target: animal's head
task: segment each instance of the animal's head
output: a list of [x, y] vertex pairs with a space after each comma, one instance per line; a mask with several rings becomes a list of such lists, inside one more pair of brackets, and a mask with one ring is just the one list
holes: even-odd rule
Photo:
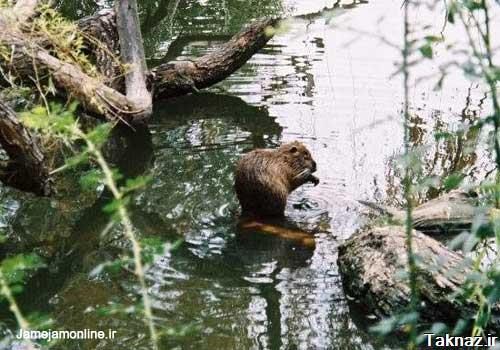
[[293, 177], [293, 182], [295, 186], [299, 186], [307, 182], [312, 182], [316, 185], [320, 182], [316, 177], [312, 175], [317, 169], [316, 163], [312, 157], [310, 152], [305, 145], [297, 141], [295, 141], [290, 143], [284, 144], [279, 147], [278, 151], [280, 155], [291, 168]]

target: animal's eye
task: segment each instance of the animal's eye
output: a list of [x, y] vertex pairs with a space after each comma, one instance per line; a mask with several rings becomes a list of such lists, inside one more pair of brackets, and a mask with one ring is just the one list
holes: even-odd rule
[[290, 150], [291, 153], [296, 153], [297, 151], [297, 147], [293, 146], [292, 146]]

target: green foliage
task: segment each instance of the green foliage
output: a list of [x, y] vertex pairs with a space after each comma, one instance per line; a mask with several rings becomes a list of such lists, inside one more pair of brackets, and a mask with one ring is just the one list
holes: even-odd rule
[[414, 311], [409, 311], [407, 312], [401, 313], [391, 317], [383, 319], [374, 326], [370, 327], [370, 331], [379, 336], [386, 336], [395, 331], [400, 330], [405, 331], [406, 325], [414, 323], [418, 320], [419, 316], [418, 312]]
[[97, 169], [92, 169], [88, 171], [83, 175], [82, 176], [79, 181], [81, 186], [84, 191], [90, 191], [95, 189], [98, 185], [102, 184], [102, 182], [103, 174], [101, 170]]
[[160, 256], [164, 256], [168, 253], [177, 248], [184, 240], [178, 240], [172, 244], [163, 242], [162, 240], [156, 237], [150, 237], [148, 238], [143, 238], [141, 241], [141, 245], [143, 249], [142, 252], [142, 257], [143, 261], [147, 264], [151, 264], [156, 258]]
[[125, 194], [127, 194], [135, 191], [145, 187], [151, 180], [151, 176], [138, 176], [138, 177], [131, 179], [127, 179], [125, 184], [126, 185], [121, 188], [121, 192]]
[[79, 30], [78, 25], [74, 22], [69, 21], [62, 16], [47, 3], [39, 7], [40, 14], [33, 20], [32, 27], [32, 32], [49, 42], [52, 48], [51, 53], [63, 61], [78, 65], [87, 74], [96, 77], [98, 76], [98, 72], [85, 53], [85, 39], [83, 33]]
[[460, 173], [453, 173], [443, 179], [443, 186], [445, 191], [448, 192], [459, 187], [460, 183], [461, 184], [465, 177], [465, 175]]
[[423, 57], [431, 59], [433, 58], [433, 51], [432, 47], [430, 43], [426, 43], [426, 44], [420, 47], [419, 49]]
[[0, 264], [0, 269], [2, 272], [3, 277], [5, 281], [10, 287], [14, 292], [22, 292], [22, 286], [29, 275], [29, 273], [40, 268], [44, 266], [43, 262], [39, 256], [35, 254], [20, 254], [18, 255], [4, 259]]
[[118, 212], [121, 207], [126, 207], [130, 201], [130, 197], [126, 197], [124, 198], [118, 199], [114, 199], [104, 206], [103, 211], [119, 219], [120, 218], [116, 215], [120, 214]]
[[109, 261], [104, 262], [96, 266], [90, 271], [89, 276], [90, 278], [94, 278], [100, 275], [105, 272], [110, 274], [113, 275], [118, 274], [122, 269], [124, 265], [130, 262], [130, 260], [129, 259], [119, 258], [121, 259], [117, 259]]
[[28, 111], [22, 112], [20, 114], [21, 121], [28, 127], [51, 137], [66, 139], [70, 136], [70, 130], [74, 127], [76, 122], [75, 118], [75, 114], [78, 104], [76, 103], [72, 103], [66, 107], [61, 104], [53, 102], [54, 103], [50, 103], [50, 111], [41, 106], [37, 106]]
[[96, 146], [97, 148], [101, 148], [104, 144], [106, 140], [107, 140], [112, 129], [112, 128], [111, 124], [105, 123], [99, 125], [92, 130], [86, 134], [86, 138]]

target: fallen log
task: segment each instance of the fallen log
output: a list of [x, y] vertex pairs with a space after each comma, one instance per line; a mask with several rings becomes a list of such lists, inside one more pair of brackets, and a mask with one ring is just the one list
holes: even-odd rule
[[[29, 20], [36, 15], [38, 0], [19, 0], [13, 9], [1, 9], [0, 14], [0, 66], [7, 76], [33, 84], [41, 91], [40, 81], [49, 77], [57, 88], [59, 93], [78, 100], [82, 108], [94, 116], [102, 116], [109, 121], [130, 124], [142, 123], [151, 112], [151, 98], [162, 99], [187, 94], [210, 86], [224, 79], [238, 69], [272, 38], [274, 32], [269, 28], [277, 23], [277, 19], [267, 19], [258, 21], [245, 28], [217, 50], [192, 61], [173, 62], [161, 65], [147, 73], [141, 37], [137, 19], [130, 18], [130, 7], [127, 2], [119, 2], [117, 8], [123, 10], [119, 16], [123, 26], [117, 26], [117, 16], [110, 10], [100, 12], [96, 15], [79, 21], [79, 27], [85, 38], [92, 55], [96, 58], [96, 66], [106, 79], [88, 74], [77, 64], [56, 57], [57, 47], [42, 33], [33, 32]], [[39, 194], [50, 193], [43, 185], [30, 185], [12, 184]], [[126, 83], [122, 84], [122, 68], [124, 62], [133, 68], [126, 75]], [[118, 51], [122, 52], [123, 62], [118, 61], [115, 56]], [[23, 157], [34, 162], [36, 158], [26, 153]], [[127, 41], [119, 38], [130, 39], [128, 33], [134, 37], [129, 47]], [[147, 89], [148, 84], [155, 93], [151, 96]], [[43, 177], [49, 172], [45, 170], [39, 174]], [[21, 162], [10, 162], [11, 167]], [[13, 182], [12, 178], [6, 177], [6, 181]], [[18, 152], [28, 148], [19, 147]], [[26, 136], [26, 146], [30, 137]]]
[[[166, 99], [191, 93], [211, 86], [223, 80], [240, 68], [257, 52], [264, 47], [274, 34], [272, 28], [278, 24], [279, 19], [262, 19], [249, 25], [236, 34], [226, 43], [221, 45], [217, 50], [191, 61], [174, 61], [165, 63], [151, 69], [148, 75], [148, 79], [152, 86], [154, 100]], [[106, 32], [113, 32], [116, 27], [116, 19], [112, 11], [108, 10], [79, 21], [79, 25], [82, 31], [92, 36], [101, 28], [105, 28]], [[115, 49], [119, 46], [111, 43], [117, 38], [106, 34], [106, 45]]]
[[32, 192], [38, 195], [47, 196], [53, 193], [52, 181], [49, 175], [49, 169], [45, 163], [45, 159], [37, 140], [19, 121], [14, 111], [6, 104], [0, 100], [0, 144], [3, 148], [9, 157], [9, 161], [3, 162], [0, 167], [0, 180], [7, 185], [25, 191]]
[[0, 16], [0, 45], [10, 49], [10, 60], [1, 60], [0, 64], [8, 71], [14, 71], [21, 75], [27, 80], [32, 80], [46, 73], [50, 74], [56, 86], [67, 94], [79, 100], [84, 108], [90, 112], [102, 116], [111, 121], [121, 120], [126, 123], [134, 123], [137, 119], [141, 120], [143, 110], [124, 95], [106, 85], [101, 81], [84, 73], [80, 67], [74, 64], [62, 61], [52, 55], [36, 41], [17, 29], [17, 24], [4, 16]]
[[[345, 291], [356, 300], [365, 311], [380, 318], [391, 316], [406, 311], [410, 301], [410, 290], [408, 280], [401, 276], [401, 271], [406, 271], [407, 259], [405, 240], [405, 230], [403, 226], [387, 226], [367, 229], [352, 237], [339, 247], [339, 256], [338, 263]], [[413, 231], [414, 254], [418, 257], [417, 280], [418, 293], [421, 301], [419, 308], [421, 322], [454, 322], [461, 318], [470, 319], [476, 312], [476, 305], [454, 297], [464, 284], [472, 269], [467, 259], [459, 253], [451, 251], [442, 244], [418, 231]], [[500, 326], [500, 307], [494, 311], [492, 328]]]
[[36, 14], [36, 9], [38, 5], [39, 1], [37, 0], [18, 0], [14, 6], [13, 10], [16, 17], [16, 19], [19, 23], [23, 23], [30, 19], [31, 18]]
[[233, 73], [243, 65], [272, 38], [273, 34], [272, 27], [278, 23], [278, 19], [264, 19], [253, 23], [245, 28], [216, 50], [192, 61], [176, 61], [160, 65], [152, 70], [150, 76], [154, 90], [154, 99], [161, 99], [173, 97], [195, 92], [201, 89], [206, 88], [223, 80]]
[[[87, 75], [76, 65], [60, 61], [49, 53], [41, 44], [32, 41], [25, 35], [0, 16], [0, 45], [13, 49], [9, 56], [16, 59], [0, 62], [8, 71], [12, 71], [28, 80], [34, 75], [33, 64], [37, 64], [37, 69], [41, 72], [48, 71], [59, 89], [63, 92], [74, 97], [80, 101], [85, 109], [93, 114], [102, 115], [108, 120], [120, 120], [126, 123], [132, 123], [142, 120], [145, 111], [121, 92], [111, 88], [101, 81]], [[192, 93], [221, 81], [245, 64], [251, 56], [263, 47], [273, 37], [273, 32], [269, 29], [279, 21], [275, 19], [264, 19], [256, 22], [245, 28], [217, 50], [192, 61], [176, 61], [160, 65], [149, 72], [148, 77], [154, 91], [153, 98], [157, 100]], [[106, 26], [108, 33], [113, 23], [113, 16], [109, 14], [105, 15], [101, 14], [81, 21], [81, 28], [91, 34], [97, 28]], [[101, 65], [107, 71], [116, 73], [111, 64]], [[117, 47], [108, 40], [106, 47]], [[110, 59], [110, 55], [100, 55], [104, 59]]]

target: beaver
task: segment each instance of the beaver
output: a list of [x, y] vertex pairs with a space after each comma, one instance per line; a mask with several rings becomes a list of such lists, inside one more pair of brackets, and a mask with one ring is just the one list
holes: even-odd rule
[[235, 176], [235, 190], [244, 216], [263, 217], [276, 217], [283, 216], [288, 196], [293, 190], [306, 183], [311, 182], [316, 186], [320, 180], [312, 174], [317, 170], [316, 162], [312, 158], [311, 154], [304, 144], [295, 141], [281, 145], [278, 149], [256, 149], [242, 156], [237, 165]]

